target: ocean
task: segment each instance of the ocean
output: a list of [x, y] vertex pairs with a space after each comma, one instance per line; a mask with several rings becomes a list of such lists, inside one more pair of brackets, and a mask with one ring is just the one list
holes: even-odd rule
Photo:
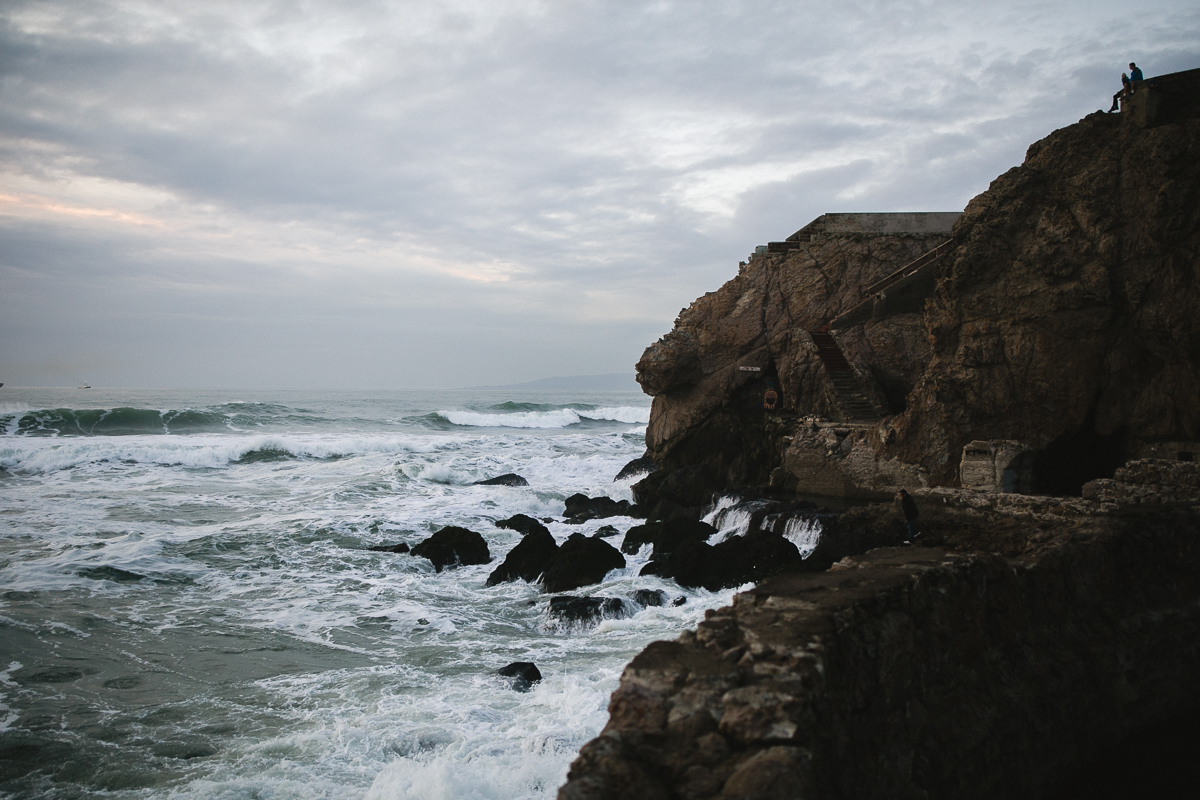
[[[573, 525], [561, 521], [564, 499], [575, 492], [631, 500], [629, 481], [613, 482], [622, 465], [642, 454], [650, 399], [637, 393], [491, 390], [436, 392], [104, 390], [0, 388], [0, 795], [7, 798], [422, 798], [553, 798], [580, 746], [599, 733], [607, 719], [607, 702], [626, 663], [652, 640], [674, 638], [735, 593], [683, 589], [671, 581], [639, 576], [647, 551], [579, 593], [629, 599], [640, 588], [687, 600], [582, 627], [561, 626], [547, 615], [548, 596], [522, 581], [487, 588], [484, 581], [521, 537], [492, 523], [520, 512], [544, 519], [557, 540], [611, 523], [623, 532], [638, 521], [620, 517]], [[482, 533], [493, 563], [435, 571], [427, 559], [368, 550], [372, 546], [418, 542], [448, 524]], [[533, 661], [545, 677], [524, 694], [494, 672], [513, 661]], [[528, 479], [529, 487], [477, 486], [472, 483], [511, 471]]]

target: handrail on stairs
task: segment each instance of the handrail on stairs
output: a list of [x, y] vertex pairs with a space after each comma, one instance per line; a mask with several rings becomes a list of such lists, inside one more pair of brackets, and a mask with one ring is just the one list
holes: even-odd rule
[[937, 246], [893, 273], [865, 287], [860, 287], [860, 296], [864, 297], [876, 294], [886, 289], [930, 263], [950, 250], [954, 244], [954, 239], [948, 239]]

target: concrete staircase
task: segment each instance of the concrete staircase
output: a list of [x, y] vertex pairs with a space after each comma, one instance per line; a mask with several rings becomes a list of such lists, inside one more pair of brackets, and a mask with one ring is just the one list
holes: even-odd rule
[[883, 416], [883, 410], [863, 387], [856, 373], [841, 350], [833, 336], [827, 329], [810, 332], [810, 336], [833, 387], [837, 403], [847, 422], [878, 422]]

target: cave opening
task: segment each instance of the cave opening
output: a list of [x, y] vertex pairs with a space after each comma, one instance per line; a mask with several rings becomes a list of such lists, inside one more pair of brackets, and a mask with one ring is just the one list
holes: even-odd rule
[[1095, 431], [1094, 414], [1090, 414], [1078, 431], [1063, 434], [1041, 450], [1032, 454], [1032, 493], [1056, 496], [1080, 496], [1084, 483], [1099, 478], [1112, 478], [1117, 469], [1127, 461], [1126, 434], [1124, 428], [1103, 436]]

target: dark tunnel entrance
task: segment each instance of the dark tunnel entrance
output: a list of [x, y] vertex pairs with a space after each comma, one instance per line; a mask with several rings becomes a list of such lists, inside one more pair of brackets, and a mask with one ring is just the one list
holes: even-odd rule
[[1123, 465], [1128, 458], [1126, 450], [1126, 432], [1122, 429], [1107, 435], [1100, 435], [1095, 431], [1093, 414], [1089, 416], [1078, 431], [1060, 436], [1043, 449], [1032, 454], [1032, 493], [1059, 496], [1079, 496], [1085, 483], [1094, 479], [1113, 477], [1115, 470]]

